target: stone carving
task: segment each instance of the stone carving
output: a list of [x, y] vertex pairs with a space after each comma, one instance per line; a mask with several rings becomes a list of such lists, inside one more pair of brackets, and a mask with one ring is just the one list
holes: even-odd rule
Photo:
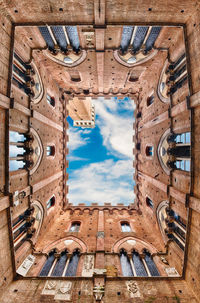
[[103, 275], [108, 271], [106, 269], [102, 269], [94, 268], [93, 271], [94, 274], [97, 275]]
[[171, 268], [165, 268], [165, 270], [166, 272], [169, 277], [178, 277], [179, 275], [179, 274], [175, 268], [173, 267], [169, 267]]
[[59, 285], [58, 286], [57, 291], [54, 298], [56, 300], [63, 300], [70, 301], [71, 299], [71, 292], [72, 282], [68, 281], [60, 281]]
[[55, 295], [56, 293], [58, 281], [52, 280], [48, 280], [45, 284], [44, 288], [42, 292], [42, 295]]
[[104, 297], [104, 292], [105, 290], [104, 285], [103, 285], [98, 284], [94, 286], [93, 291], [94, 296], [97, 302], [101, 302], [103, 295]]
[[91, 277], [93, 276], [94, 260], [94, 255], [85, 255], [83, 267], [82, 272], [82, 276], [87, 277]]
[[100, 231], [98, 232], [97, 233], [97, 238], [104, 238], [104, 232]]
[[48, 280], [45, 284], [44, 288], [42, 292], [42, 295], [49, 295], [54, 296], [54, 300], [58, 300], [69, 301], [71, 300], [71, 296], [72, 282], [68, 281]]
[[23, 276], [27, 276], [26, 275], [33, 264], [35, 260], [35, 257], [34, 256], [30, 254], [23, 262], [19, 267], [17, 270], [17, 273]]
[[136, 282], [132, 281], [126, 281], [126, 283], [127, 289], [129, 293], [131, 298], [137, 297], [141, 297], [138, 287]]

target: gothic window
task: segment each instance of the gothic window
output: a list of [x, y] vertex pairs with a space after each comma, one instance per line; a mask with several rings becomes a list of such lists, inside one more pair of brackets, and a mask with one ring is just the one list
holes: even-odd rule
[[153, 146], [147, 146], [146, 149], [146, 156], [151, 156], [152, 158], [153, 154]]
[[131, 265], [129, 259], [127, 255], [127, 253], [123, 248], [120, 252], [120, 260], [122, 272], [123, 276], [133, 276], [133, 273]]
[[72, 256], [71, 257], [66, 271], [65, 276], [76, 276], [77, 269], [80, 256], [80, 253], [78, 249], [74, 251]]
[[80, 228], [80, 222], [73, 222], [71, 225], [69, 232], [79, 232]]
[[152, 200], [148, 197], [146, 197], [146, 205], [152, 209], [154, 208], [154, 204]]
[[32, 227], [35, 221], [35, 218], [31, 217], [32, 211], [33, 213], [33, 208], [29, 208], [31, 209], [28, 209], [22, 214], [12, 221], [12, 232], [13, 236], [14, 248], [16, 250], [28, 239], [32, 237], [35, 231]]
[[46, 96], [47, 103], [53, 107], [55, 107], [55, 101], [54, 97], [51, 97], [48, 93]]
[[40, 276], [49, 276], [51, 275], [52, 267], [54, 263], [55, 259], [55, 255], [56, 251], [54, 250], [52, 250], [49, 254], [47, 259], [39, 275]]
[[131, 228], [129, 223], [127, 222], [122, 222], [121, 224], [121, 228], [122, 232], [131, 232]]
[[190, 132], [186, 132], [186, 133], [175, 134], [171, 134], [168, 138], [168, 142], [169, 146], [167, 152], [169, 156], [168, 165], [176, 169], [186, 171], [190, 171], [190, 143], [191, 139], [190, 136]]
[[66, 267], [66, 263], [68, 258], [67, 256], [67, 252], [66, 250], [62, 252], [58, 258], [54, 268], [51, 275], [52, 276], [58, 277], [63, 275], [63, 273]]
[[154, 95], [152, 95], [148, 97], [147, 100], [147, 107], [151, 105], [152, 103], [153, 105], [154, 99]]
[[135, 275], [138, 276], [148, 276], [148, 275], [143, 262], [142, 259], [139, 254], [135, 251], [133, 251], [132, 258], [135, 271]]
[[55, 154], [55, 146], [51, 145], [50, 145], [46, 147], [46, 155], [49, 156], [54, 156]]
[[176, 242], [179, 247], [183, 250], [184, 250], [186, 238], [186, 221], [182, 218], [175, 212], [173, 210], [169, 210], [168, 212], [168, 216], [167, 223], [168, 228], [166, 231], [166, 233], [169, 239], [171, 239], [175, 242]]
[[46, 206], [47, 204], [47, 210], [54, 206], [55, 204], [55, 196], [53, 196], [47, 201]]
[[144, 250], [144, 255], [145, 255], [144, 259], [146, 263], [150, 276], [160, 276], [160, 275], [156, 266], [150, 253], [145, 249]]

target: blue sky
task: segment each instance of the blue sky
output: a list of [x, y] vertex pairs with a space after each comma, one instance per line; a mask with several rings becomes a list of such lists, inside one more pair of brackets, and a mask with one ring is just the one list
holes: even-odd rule
[[134, 132], [133, 129], [133, 120], [134, 102], [128, 98], [121, 100], [113, 98], [107, 100], [103, 98], [93, 99], [92, 102], [95, 106], [95, 128], [91, 129], [84, 129], [77, 127], [73, 127], [73, 120], [68, 116], [69, 128], [68, 132], [69, 136], [68, 148], [69, 146], [69, 154], [66, 156], [69, 161], [69, 167], [67, 171], [69, 175], [69, 179], [67, 183], [69, 186], [69, 192], [68, 196], [69, 202], [74, 204], [85, 203], [88, 205], [92, 203], [104, 204], [105, 202], [109, 202], [113, 204], [122, 203], [126, 205], [134, 202], [133, 184], [133, 159], [134, 161], [132, 150], [134, 146], [133, 139]]

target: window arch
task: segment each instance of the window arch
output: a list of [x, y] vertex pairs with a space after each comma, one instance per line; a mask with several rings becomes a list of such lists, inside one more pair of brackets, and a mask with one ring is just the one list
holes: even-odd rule
[[46, 202], [47, 210], [48, 210], [55, 205], [56, 200], [54, 195]]
[[80, 256], [80, 252], [78, 249], [74, 250], [74, 251], [71, 257], [69, 255], [67, 250], [66, 249], [60, 253], [58, 254], [54, 248], [48, 255], [47, 259], [43, 266], [42, 270], [40, 272], [39, 276], [48, 276], [59, 277], [76, 276], [77, 269]]
[[153, 211], [154, 205], [154, 204], [152, 200], [148, 197], [146, 197], [146, 205], [152, 209]]
[[51, 96], [48, 94], [46, 96], [47, 103], [53, 107], [55, 107], [55, 98]]
[[131, 232], [132, 231], [130, 226], [129, 222], [124, 221], [126, 222], [121, 222], [121, 231], [124, 232]]
[[46, 153], [47, 157], [52, 156], [52, 157], [55, 156], [55, 146], [53, 145], [48, 145], [46, 148]]
[[69, 232], [79, 232], [81, 223], [79, 222], [72, 222]]
[[153, 157], [154, 151], [154, 150], [153, 146], [146, 146], [146, 151], [145, 149], [146, 155], [147, 156]]
[[147, 107], [148, 107], [152, 104], [154, 103], [154, 95], [153, 94], [147, 98]]

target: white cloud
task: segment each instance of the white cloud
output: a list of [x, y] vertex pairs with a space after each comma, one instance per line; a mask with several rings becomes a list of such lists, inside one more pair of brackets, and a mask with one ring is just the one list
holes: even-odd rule
[[71, 172], [69, 182], [68, 180], [69, 190], [69, 195], [68, 193], [69, 202], [74, 204], [83, 203], [93, 203], [104, 204], [105, 202], [109, 202], [113, 204], [122, 203], [126, 204], [133, 203], [134, 199], [133, 186], [133, 181], [130, 185], [130, 175], [133, 175], [134, 169], [130, 166], [130, 162], [126, 160], [120, 160], [116, 162], [110, 159], [102, 162], [92, 163], [80, 169], [77, 169], [73, 172]]
[[89, 141], [89, 138], [83, 138], [82, 135], [82, 130], [79, 129], [74, 127], [74, 128], [72, 127], [68, 129], [69, 141], [67, 145], [70, 151], [73, 151], [77, 149], [82, 146], [86, 145]]
[[134, 133], [133, 126], [133, 115], [134, 103], [129, 101], [130, 102], [123, 102], [123, 110], [127, 110], [121, 115], [119, 109], [122, 108], [121, 104], [117, 101], [111, 100], [105, 100], [101, 98], [97, 99], [93, 100], [95, 107], [96, 114], [99, 116], [96, 122], [100, 129], [101, 134], [103, 138], [103, 143], [106, 147], [110, 153], [115, 153], [113, 154], [119, 153], [123, 156], [128, 158], [133, 159], [133, 149], [134, 145], [133, 138]]

